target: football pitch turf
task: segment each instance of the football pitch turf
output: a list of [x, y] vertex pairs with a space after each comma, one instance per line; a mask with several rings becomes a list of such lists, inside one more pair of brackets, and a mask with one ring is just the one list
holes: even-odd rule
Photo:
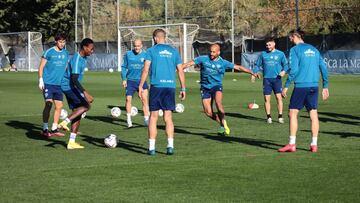
[[[287, 114], [289, 98], [284, 101], [284, 110], [285, 124], [277, 123], [276, 102], [272, 96], [272, 112], [274, 123], [266, 124], [263, 107], [262, 90], [262, 80], [250, 83], [248, 75], [232, 73], [226, 73], [224, 81], [224, 105], [228, 124], [231, 129], [231, 135], [225, 137], [216, 135], [218, 127], [216, 123], [206, 117], [202, 112], [198, 80], [200, 74], [186, 73], [187, 99], [183, 102], [186, 112], [173, 114], [175, 126], [175, 155], [166, 156], [166, 140], [163, 120], [159, 121], [158, 139], [156, 144], [157, 154], [153, 157], [146, 155], [148, 145], [147, 130], [143, 125], [142, 110], [133, 120], [135, 128], [127, 129], [124, 107], [125, 99], [119, 73], [85, 73], [84, 86], [95, 98], [93, 106], [82, 121], [77, 141], [86, 148], [81, 150], [67, 150], [68, 133], [64, 138], [52, 137], [47, 139], [40, 136], [42, 125], [41, 113], [43, 108], [43, 98], [37, 86], [37, 73], [6, 73], [2, 72], [0, 79], [0, 202], [194, 202], [333, 202], [357, 202], [360, 198], [360, 76], [330, 75], [330, 98], [326, 101], [319, 101], [320, 136], [318, 153], [312, 153], [308, 151], [310, 140], [310, 121], [306, 111], [302, 111], [299, 116], [299, 130], [297, 140], [298, 151], [294, 153], [278, 153], [277, 149], [288, 142], [288, 121]], [[102, 139], [110, 133], [117, 134], [120, 144], [114, 149], [105, 148]], [[110, 116], [110, 109], [114, 106], [121, 106], [122, 115], [115, 119]], [[261, 109], [247, 110], [247, 104], [256, 100]], [[133, 104], [140, 110], [141, 106], [138, 98], [134, 98]], [[68, 109], [66, 101], [63, 105]]]

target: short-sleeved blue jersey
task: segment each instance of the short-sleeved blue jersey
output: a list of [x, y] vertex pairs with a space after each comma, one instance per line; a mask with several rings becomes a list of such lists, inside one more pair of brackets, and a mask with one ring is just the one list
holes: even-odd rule
[[43, 79], [45, 84], [56, 85], [61, 85], [62, 78], [66, 69], [66, 68], [68, 61], [69, 55], [67, 50], [63, 49], [59, 51], [57, 51], [55, 47], [52, 47], [47, 50], [43, 53], [42, 58], [46, 59], [47, 61], [43, 71]]
[[269, 52], [263, 51], [259, 57], [256, 63], [256, 65], [254, 71], [255, 73], [259, 72], [261, 67], [262, 67], [264, 76], [262, 77], [267, 78], [275, 78], [279, 75], [281, 71], [288, 71], [288, 63], [284, 53], [281, 51], [275, 49], [271, 52]]
[[200, 65], [201, 69], [200, 70], [200, 79], [201, 77], [200, 83], [202, 88], [205, 88], [210, 89], [215, 86], [222, 85], [222, 83], [225, 71], [229, 69], [234, 69], [234, 64], [220, 57], [220, 56], [214, 60], [211, 60], [210, 56], [208, 55], [203, 55], [205, 56], [200, 56], [194, 59], [195, 64], [196, 64]]
[[71, 75], [74, 74], [79, 74], [79, 79], [78, 77], [79, 82], [81, 82], [83, 78], [84, 72], [84, 70], [87, 64], [86, 57], [82, 57], [79, 53], [80, 52], [76, 52], [70, 61], [67, 69], [64, 75], [61, 86], [63, 91], [65, 91], [69, 90], [73, 88], [73, 85], [71, 81]]
[[152, 86], [166, 88], [176, 88], [176, 77], [175, 77], [177, 65], [182, 64], [181, 58], [179, 54], [178, 50], [171, 46], [166, 44], [156, 44], [156, 45], [147, 50], [145, 61], [146, 60], [151, 62], [150, 69], [150, 82]]
[[123, 58], [121, 73], [122, 80], [129, 80], [138, 81], [141, 79], [141, 75], [144, 63], [144, 62], [146, 55], [146, 53], [143, 49], [141, 52], [137, 54], [133, 51], [127, 51]]
[[320, 75], [320, 71], [322, 76], [323, 82], [323, 87], [328, 89], [328, 73], [326, 65], [318, 50], [310, 44], [300, 43], [290, 49], [290, 58], [289, 56], [290, 65], [288, 73], [288, 77], [284, 87], [289, 87], [292, 81], [294, 81], [296, 87], [316, 87], [319, 85]]

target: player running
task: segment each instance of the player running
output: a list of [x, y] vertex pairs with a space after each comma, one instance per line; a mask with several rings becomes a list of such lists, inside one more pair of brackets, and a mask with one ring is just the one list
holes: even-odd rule
[[278, 113], [278, 119], [279, 123], [284, 123], [284, 119], [282, 115], [283, 111], [283, 103], [281, 94], [282, 88], [282, 81], [281, 77], [285, 75], [285, 73], [288, 69], [288, 63], [284, 53], [282, 51], [275, 49], [275, 42], [273, 38], [268, 38], [265, 40], [267, 51], [262, 52], [257, 61], [254, 71], [256, 73], [260, 72], [260, 67], [262, 67], [263, 77], [263, 86], [264, 102], [265, 110], [267, 117], [267, 123], [272, 123], [271, 110], [271, 105], [270, 101], [272, 92], [273, 91], [276, 97]]
[[164, 119], [166, 127], [166, 133], [168, 138], [167, 155], [172, 155], [174, 152], [174, 126], [172, 118], [172, 113], [175, 109], [175, 100], [176, 80], [175, 75], [177, 69], [181, 87], [180, 96], [183, 101], [185, 98], [185, 77], [180, 56], [176, 49], [169, 45], [165, 44], [166, 34], [164, 30], [160, 29], [156, 29], [153, 33], [153, 38], [156, 44], [149, 49], [148, 48], [139, 86], [139, 95], [142, 96], [143, 88], [146, 79], [150, 71], [150, 85], [151, 83], [149, 102], [149, 107], [151, 112], [148, 130], [149, 140], [149, 148], [148, 155], [155, 155], [155, 142], [157, 134], [157, 129], [158, 111], [161, 109], [164, 113]]
[[329, 97], [328, 82], [328, 73], [327, 68], [318, 50], [310, 44], [304, 43], [303, 39], [304, 35], [304, 32], [300, 30], [292, 31], [290, 32], [289, 37], [290, 41], [297, 45], [290, 49], [290, 68], [288, 74], [288, 78], [285, 84], [285, 86], [282, 92], [282, 96], [286, 98], [288, 88], [293, 81], [295, 85], [290, 101], [289, 108], [290, 127], [289, 129], [290, 137], [289, 144], [277, 151], [282, 152], [296, 152], [296, 135], [298, 127], [298, 121], [297, 119], [299, 111], [305, 106], [310, 116], [311, 123], [312, 141], [310, 145], [310, 152], [318, 152], [317, 142], [319, 129], [319, 123], [317, 110], [318, 102], [318, 93], [320, 73], [321, 73], [323, 82], [322, 98], [325, 100]]
[[[187, 63], [183, 64], [183, 68], [187, 68], [196, 64], [200, 65], [200, 86], [203, 108], [205, 113], [210, 119], [214, 120], [220, 124], [220, 127], [217, 133], [223, 135], [230, 135], [230, 130], [225, 119], [225, 115], [224, 108], [222, 104], [223, 94], [223, 87], [222, 83], [225, 71], [234, 69], [240, 71], [245, 72], [259, 78], [258, 74], [255, 74], [250, 70], [242, 66], [234, 64], [220, 57], [220, 47], [217, 43], [210, 46], [210, 54], [206, 55], [200, 56], [191, 61]], [[214, 99], [215, 103], [218, 113], [214, 113], [212, 106]]]
[[[65, 135], [58, 130], [58, 124], [61, 111], [63, 104], [63, 94], [61, 88], [61, 82], [67, 66], [69, 56], [68, 52], [65, 48], [66, 40], [66, 35], [61, 33], [55, 36], [55, 45], [44, 52], [41, 59], [39, 67], [38, 75], [39, 79], [39, 88], [42, 92], [45, 100], [45, 104], [42, 115], [43, 121], [43, 128], [42, 135], [46, 137], [55, 136], [63, 136]], [[51, 130], [48, 129], [48, 123], [51, 109], [53, 104], [55, 104], [55, 108], [53, 122]]]
[[[127, 123], [129, 128], [133, 127], [131, 117], [132, 98], [134, 93], [140, 89], [138, 89], [142, 70], [143, 69], [146, 52], [142, 49], [143, 45], [141, 40], [138, 39], [134, 41], [134, 49], [125, 53], [122, 66], [122, 71], [121, 76], [123, 81], [122, 84], [125, 89], [126, 87], [126, 101]], [[144, 85], [142, 95], [141, 94], [144, 116], [144, 126], [148, 126], [149, 122], [149, 118], [148, 95], [148, 86], [145, 80]]]
[[70, 130], [67, 125], [71, 122], [71, 130], [70, 137], [69, 141], [67, 145], [67, 149], [80, 149], [85, 148], [77, 143], [75, 141], [80, 125], [81, 115], [86, 112], [90, 109], [90, 105], [93, 101], [93, 97], [89, 93], [80, 83], [82, 81], [85, 67], [87, 63], [86, 58], [92, 54], [94, 50], [94, 45], [92, 39], [86, 38], [81, 41], [80, 47], [80, 51], [75, 53], [73, 57], [69, 62], [69, 66], [63, 78], [61, 87], [67, 99], [69, 107], [72, 111], [71, 115], [68, 116], [64, 121], [59, 124], [59, 127], [64, 129], [68, 131]]

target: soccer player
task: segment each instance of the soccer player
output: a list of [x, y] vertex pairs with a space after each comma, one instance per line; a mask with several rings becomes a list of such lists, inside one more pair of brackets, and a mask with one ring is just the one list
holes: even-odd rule
[[67, 125], [71, 122], [71, 130], [70, 137], [69, 141], [67, 145], [67, 149], [80, 149], [85, 148], [77, 143], [75, 141], [80, 125], [81, 115], [89, 110], [90, 106], [93, 101], [93, 98], [90, 94], [81, 84], [83, 78], [84, 70], [86, 66], [87, 62], [86, 58], [93, 53], [94, 49], [94, 44], [92, 40], [88, 38], [84, 38], [80, 44], [80, 51], [75, 53], [72, 59], [70, 60], [68, 68], [64, 75], [62, 82], [61, 87], [67, 99], [69, 107], [72, 111], [71, 115], [68, 116], [64, 121], [59, 124], [59, 127], [64, 129], [68, 131], [70, 130]]
[[[134, 41], [134, 49], [125, 53], [122, 66], [122, 72], [121, 74], [123, 82], [122, 83], [123, 87], [126, 88], [126, 101], [127, 123], [129, 128], [133, 127], [132, 126], [131, 114], [132, 98], [134, 93], [139, 90], [138, 88], [146, 54], [146, 52], [142, 49], [143, 45], [141, 40], [138, 39]], [[148, 94], [148, 86], [145, 80], [144, 84], [142, 95], [141, 95], [143, 107], [144, 117], [144, 125], [148, 127], [149, 119]]]
[[[217, 134], [225, 135], [230, 135], [230, 130], [225, 119], [225, 115], [224, 108], [222, 104], [223, 94], [223, 87], [222, 83], [225, 71], [228, 70], [235, 69], [252, 75], [256, 77], [260, 77], [256, 74], [255, 74], [250, 70], [242, 66], [234, 64], [220, 57], [220, 47], [217, 43], [210, 46], [210, 54], [206, 55], [200, 56], [191, 61], [187, 63], [183, 64], [183, 68], [187, 68], [196, 64], [200, 65], [200, 79], [202, 103], [205, 114], [210, 118], [221, 124]], [[212, 106], [214, 99], [215, 103], [218, 113], [214, 113]]]
[[[63, 76], [65, 72], [68, 61], [68, 52], [65, 48], [66, 40], [66, 35], [61, 33], [55, 37], [55, 46], [47, 50], [43, 53], [39, 67], [38, 75], [39, 79], [39, 88], [43, 93], [45, 104], [42, 117], [43, 119], [43, 128], [42, 135], [46, 137], [55, 136], [63, 136], [65, 135], [58, 130], [58, 124], [61, 111], [63, 104], [63, 94], [61, 88], [61, 83]], [[48, 129], [48, 123], [51, 109], [53, 104], [55, 104], [55, 108], [53, 122], [51, 130]]]
[[175, 109], [176, 71], [177, 69], [181, 87], [180, 96], [183, 101], [186, 95], [185, 82], [185, 77], [180, 56], [176, 49], [169, 45], [165, 44], [166, 32], [161, 29], [156, 29], [153, 33], [153, 38], [156, 44], [156, 45], [147, 50], [147, 52], [139, 86], [139, 95], [142, 96], [143, 88], [146, 78], [150, 72], [150, 85], [151, 83], [149, 100], [150, 118], [148, 130], [149, 140], [149, 148], [148, 155], [155, 155], [155, 142], [157, 134], [157, 130], [158, 110], [163, 110], [164, 114], [163, 118], [166, 125], [166, 132], [168, 140], [167, 151], [167, 155], [172, 155], [174, 152], [174, 126], [172, 118], [172, 113]]
[[282, 96], [286, 98], [288, 89], [291, 83], [294, 82], [295, 86], [290, 101], [289, 107], [290, 129], [289, 127], [290, 139], [289, 144], [277, 151], [282, 152], [296, 152], [296, 136], [298, 125], [298, 121], [297, 119], [299, 111], [305, 106], [310, 116], [311, 123], [312, 141], [310, 145], [310, 152], [317, 152], [318, 150], [317, 144], [319, 128], [319, 123], [317, 110], [318, 104], [318, 90], [320, 74], [321, 73], [323, 82], [322, 97], [324, 101], [329, 97], [328, 82], [328, 73], [327, 68], [318, 50], [310, 44], [304, 43], [303, 39], [304, 37], [304, 32], [300, 30], [294, 30], [289, 33], [289, 40], [296, 45], [290, 49], [290, 65], [288, 73], [288, 77], [283, 90], [282, 91]]
[[278, 119], [279, 123], [284, 123], [284, 119], [282, 115], [283, 109], [283, 105], [281, 93], [282, 91], [282, 82], [281, 77], [284, 76], [288, 68], [288, 63], [284, 53], [282, 51], [275, 49], [275, 42], [273, 38], [268, 38], [265, 40], [267, 51], [262, 52], [257, 61], [254, 71], [256, 73], [260, 72], [261, 66], [263, 70], [263, 86], [264, 102], [265, 110], [267, 117], [267, 123], [272, 123], [271, 110], [271, 103], [270, 103], [272, 91], [273, 91], [276, 97], [278, 113]]

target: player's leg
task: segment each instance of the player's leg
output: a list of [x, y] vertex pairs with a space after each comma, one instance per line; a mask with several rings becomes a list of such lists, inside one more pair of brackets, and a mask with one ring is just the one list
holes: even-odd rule
[[148, 126], [149, 122], [149, 111], [148, 96], [148, 90], [146, 89], [144, 89], [142, 93], [142, 102], [144, 117], [144, 125], [147, 126]]
[[150, 88], [149, 103], [150, 117], [148, 129], [148, 139], [149, 143], [148, 154], [151, 155], [155, 155], [155, 143], [157, 135], [157, 122], [159, 114], [158, 113], [159, 109], [161, 109], [160, 103], [159, 100], [161, 96], [160, 97], [160, 92], [159, 88], [153, 87]]
[[215, 104], [218, 111], [217, 115], [218, 115], [220, 122], [220, 128], [223, 127], [224, 129], [224, 133], [227, 135], [231, 134], [230, 133], [230, 128], [229, 128], [225, 119], [225, 113], [224, 108], [222, 102], [223, 98], [223, 94], [222, 91], [216, 91], [215, 94], [214, 98], [215, 100]]
[[166, 127], [166, 133], [168, 141], [167, 149], [167, 153], [168, 155], [172, 155], [174, 152], [174, 125], [172, 117], [172, 111], [168, 110], [165, 110], [164, 113], [164, 117], [163, 117]]
[[306, 108], [308, 111], [310, 116], [311, 122], [312, 141], [310, 145], [310, 151], [313, 152], [317, 152], [317, 144], [319, 129], [319, 122], [317, 109], [318, 101], [318, 88], [316, 87], [311, 87], [310, 89], [309, 87], [309, 92], [306, 98], [305, 104]]
[[50, 99], [46, 99], [48, 100], [45, 100], [44, 106], [42, 114], [43, 122], [43, 126], [42, 135], [46, 137], [49, 137], [50, 135], [48, 126], [49, 116], [50, 118], [50, 113], [52, 106], [52, 100]]
[[263, 81], [263, 85], [264, 103], [265, 111], [267, 118], [267, 123], [272, 123], [271, 110], [271, 96], [273, 88], [272, 87], [272, 78], [264, 78]]
[[128, 95], [130, 96], [126, 96], [126, 102], [125, 107], [126, 105], [126, 110], [127, 122], [128, 128], [130, 128], [134, 125], [132, 125], [131, 114], [132, 100], [132, 96]]
[[277, 77], [273, 83], [273, 89], [276, 99], [277, 103], [278, 115], [278, 119], [279, 123], [284, 123], [284, 119], [282, 115], [283, 113], [283, 102], [281, 94], [282, 90], [282, 84], [281, 77]]
[[219, 118], [217, 114], [213, 112], [212, 105], [212, 99], [210, 98], [204, 98], [206, 99], [202, 99], [202, 102], [203, 110], [206, 116], [207, 116], [213, 120], [214, 120], [220, 124], [221, 123]]
[[54, 115], [54, 119], [52, 127], [50, 132], [51, 136], [62, 136], [60, 137], [64, 136], [64, 133], [60, 132], [58, 129], [58, 125], [61, 112], [61, 111], [63, 107], [63, 102], [58, 100], [54, 100], [55, 108]]
[[[80, 149], [85, 148], [79, 144], [75, 141], [76, 139], [77, 134], [80, 126], [81, 116], [81, 115], [75, 118], [71, 121], [71, 131], [67, 147], [67, 149]], [[74, 110], [76, 110], [75, 108]]]

